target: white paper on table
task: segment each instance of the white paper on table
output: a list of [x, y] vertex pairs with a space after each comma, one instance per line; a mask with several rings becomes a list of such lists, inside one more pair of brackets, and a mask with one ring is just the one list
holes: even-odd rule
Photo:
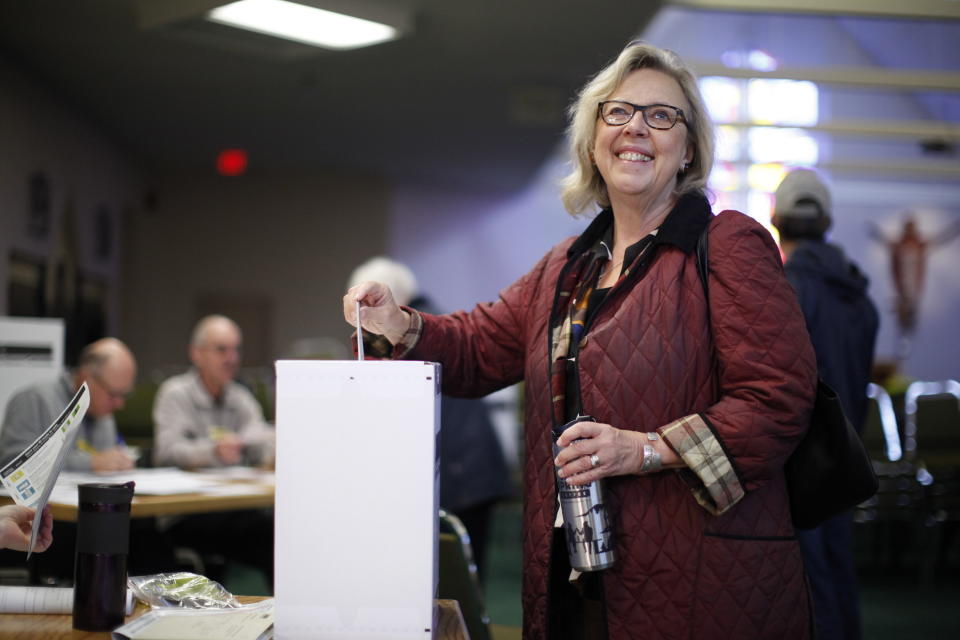
[[194, 472], [221, 481], [248, 481], [256, 483], [273, 485], [275, 482], [275, 474], [273, 471], [247, 466], [228, 466], [224, 467], [215, 467], [198, 469]]
[[172, 467], [149, 469], [134, 469], [106, 474], [63, 472], [57, 484], [58, 491], [62, 488], [74, 489], [82, 483], [101, 482], [122, 483], [132, 481], [136, 484], [136, 495], [170, 495], [190, 493], [202, 493], [206, 488], [218, 486], [216, 479], [208, 476], [185, 471]]
[[[85, 381], [56, 420], [48, 427], [23, 451], [0, 470], [0, 480], [9, 491], [17, 504], [33, 508], [39, 514], [45, 506], [62, 468], [67, 453], [72, 447], [89, 405], [89, 390]], [[30, 546], [27, 557], [31, 555], [42, 520], [40, 517], [34, 517]]]
[[85, 483], [120, 482], [134, 481], [136, 488], [133, 503], [138, 502], [138, 496], [193, 494], [228, 496], [268, 493], [272, 491], [275, 484], [275, 474], [257, 470], [252, 474], [228, 468], [219, 473], [215, 469], [208, 472], [191, 472], [172, 467], [135, 469], [107, 474], [99, 474], [65, 471], [61, 472], [47, 502], [66, 505], [78, 506], [78, 486]]
[[[0, 585], [0, 613], [33, 614], [71, 614], [73, 609], [73, 595], [74, 591], [72, 587], [50, 587], [34, 586]], [[127, 589], [125, 613], [130, 616], [134, 607], [134, 600], [132, 591]]]
[[191, 493], [201, 493], [208, 488], [217, 484], [211, 480], [201, 475], [172, 468], [155, 469], [153, 473], [136, 474], [135, 479], [137, 483], [137, 492], [141, 495], [169, 495]]
[[75, 507], [79, 507], [79, 499], [78, 490], [76, 485], [62, 485], [58, 483], [51, 492], [48, 501], [50, 503], [64, 505], [70, 505]]
[[255, 640], [271, 637], [270, 630], [273, 624], [273, 598], [236, 608], [222, 609], [193, 609], [171, 608], [155, 609], [113, 631], [112, 640]]
[[272, 486], [251, 484], [224, 484], [213, 487], [208, 487], [202, 493], [202, 495], [209, 496], [242, 496], [256, 494], [268, 494], [273, 492]]

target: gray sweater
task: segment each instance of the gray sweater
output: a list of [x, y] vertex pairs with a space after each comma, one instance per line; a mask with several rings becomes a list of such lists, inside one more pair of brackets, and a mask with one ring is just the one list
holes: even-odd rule
[[[75, 393], [74, 380], [70, 374], [65, 373], [58, 379], [32, 385], [21, 390], [12, 397], [7, 406], [0, 434], [0, 465], [4, 465], [26, 449], [61, 413]], [[88, 449], [99, 451], [112, 448], [118, 444], [117, 431], [113, 415], [94, 419], [88, 415], [80, 426], [72, 450], [67, 453], [64, 468], [73, 471], [91, 471], [91, 456]]]
[[249, 390], [233, 381], [225, 388], [221, 402], [216, 402], [203, 385], [196, 370], [167, 379], [159, 388], [153, 405], [154, 435], [155, 439], [154, 462], [157, 466], [171, 465], [189, 468], [224, 466], [215, 454], [215, 437], [218, 430], [233, 432], [241, 437], [245, 445], [245, 461], [250, 464], [259, 464], [272, 461], [275, 449], [275, 430], [265, 422], [261, 407]]

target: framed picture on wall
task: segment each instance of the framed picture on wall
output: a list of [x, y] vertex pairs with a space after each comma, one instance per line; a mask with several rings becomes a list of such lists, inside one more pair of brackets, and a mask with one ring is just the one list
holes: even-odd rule
[[27, 233], [32, 237], [42, 239], [49, 235], [51, 223], [51, 197], [49, 180], [45, 172], [37, 171], [28, 176], [28, 185]]
[[14, 252], [10, 255], [7, 288], [7, 312], [9, 316], [30, 317], [42, 317], [44, 309], [44, 283], [45, 267], [43, 261], [32, 258], [24, 254]]
[[[73, 296], [64, 296], [62, 289], [68, 284], [62, 281], [66, 272], [60, 268], [52, 271], [48, 262], [20, 253], [13, 253], [10, 258], [7, 291], [8, 315], [19, 317], [51, 317], [64, 319], [66, 328], [64, 359], [67, 365], [74, 364], [80, 349], [85, 345], [106, 335], [110, 288], [108, 281], [98, 276], [81, 273], [72, 278], [70, 286], [78, 293]], [[48, 296], [48, 284], [53, 287], [52, 296]], [[53, 283], [48, 283], [48, 277], [56, 278]]]
[[94, 232], [94, 251], [97, 258], [102, 261], [107, 261], [112, 257], [113, 251], [113, 232], [114, 226], [112, 213], [109, 207], [105, 204], [101, 203], [97, 208], [94, 215], [93, 234]]

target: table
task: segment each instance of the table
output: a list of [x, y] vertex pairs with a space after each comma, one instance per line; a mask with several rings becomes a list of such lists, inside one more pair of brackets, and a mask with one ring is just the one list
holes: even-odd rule
[[[72, 626], [72, 616], [68, 614], [0, 614], [0, 639], [9, 640], [109, 640], [111, 632], [93, 632], [74, 630]], [[439, 621], [433, 637], [439, 640], [469, 640], [458, 603], [454, 600], [436, 600]], [[138, 603], [134, 613], [125, 620], [129, 621], [141, 615], [149, 609], [145, 604]], [[263, 599], [263, 597], [240, 596], [239, 600], [244, 603], [255, 602]]]
[[[248, 495], [215, 496], [200, 494], [180, 494], [164, 496], [138, 496], [131, 506], [131, 517], [136, 518], [144, 518], [171, 515], [181, 515], [235, 510], [269, 508], [274, 506], [274, 493], [272, 491], [265, 493], [252, 493]], [[54, 520], [76, 522], [77, 518], [77, 505], [49, 502]], [[13, 503], [12, 499], [7, 496], [0, 496], [0, 506]]]
[[[131, 518], [144, 518], [171, 515], [181, 515], [222, 511], [267, 508], [274, 506], [274, 493], [272, 489], [248, 494], [241, 494], [224, 496], [200, 494], [187, 494], [136, 496], [131, 506]], [[50, 502], [51, 511], [55, 520], [75, 522], [77, 518], [77, 506]]]
[[[190, 472], [173, 469], [136, 469], [128, 473], [112, 475], [71, 477], [66, 473], [61, 474], [61, 482], [51, 495], [49, 503], [53, 517], [60, 523], [73, 523], [77, 522], [76, 482], [122, 482], [132, 480], [149, 492], [161, 493], [165, 489], [170, 491], [182, 489], [187, 492], [165, 494], [135, 493], [131, 507], [131, 516], [138, 521], [131, 524], [131, 537], [140, 542], [132, 552], [141, 563], [133, 562], [132, 568], [140, 567], [138, 573], [155, 573], [170, 563], [165, 557], [160, 564], [152, 559], [155, 550], [170, 544], [162, 538], [158, 525], [149, 522], [149, 518], [245, 510], [268, 509], [274, 507], [274, 482], [272, 473], [245, 468], [226, 468], [197, 472]], [[32, 583], [43, 577], [69, 578], [73, 571], [74, 527], [54, 525], [54, 546], [44, 554], [35, 554], [27, 565]], [[11, 497], [2, 495], [0, 505], [14, 502]], [[0, 628], [0, 640], [5, 637]], [[157, 552], [161, 558], [164, 552]]]
[[[155, 495], [135, 494], [131, 509], [131, 517], [140, 518], [251, 509], [269, 508], [274, 506], [274, 488], [272, 481], [268, 482], [252, 475], [248, 477], [223, 477], [223, 483], [238, 491], [227, 495], [203, 493], [181, 493], [165, 495]], [[78, 509], [76, 505], [57, 501], [54, 493], [49, 502], [54, 520], [76, 522]], [[13, 503], [12, 497], [0, 496], [0, 505]], [[213, 473], [193, 474], [203, 478], [217, 477]], [[98, 481], [107, 482], [115, 481], [109, 476], [101, 476]], [[182, 471], [177, 473], [190, 477], [191, 472]]]

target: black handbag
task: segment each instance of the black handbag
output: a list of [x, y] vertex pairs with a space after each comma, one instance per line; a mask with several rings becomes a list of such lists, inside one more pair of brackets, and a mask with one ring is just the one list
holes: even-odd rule
[[[796, 529], [810, 529], [868, 499], [878, 491], [879, 483], [871, 461], [859, 436], [844, 413], [839, 396], [823, 380], [818, 378], [815, 400], [807, 432], [787, 461], [784, 467], [792, 521]], [[708, 257], [708, 225], [700, 235], [697, 246], [697, 270], [703, 285], [709, 316]]]

